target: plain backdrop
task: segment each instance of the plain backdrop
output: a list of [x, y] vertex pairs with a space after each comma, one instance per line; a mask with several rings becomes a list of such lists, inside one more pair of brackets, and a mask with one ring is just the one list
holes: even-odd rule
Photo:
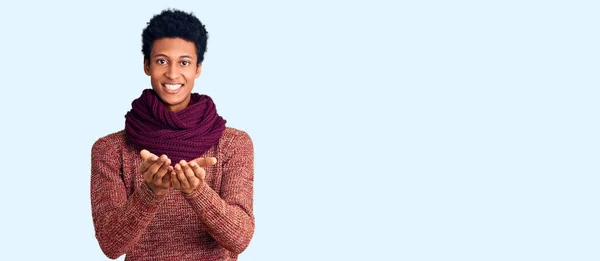
[[141, 33], [150, 17], [169, 7], [193, 12], [205, 23], [210, 35], [203, 71], [193, 91], [210, 95], [229, 126], [248, 131], [255, 145], [255, 198], [256, 232], [250, 245], [238, 260], [600, 260], [599, 189], [600, 126], [598, 120], [600, 41], [598, 31], [600, 6], [597, 1], [465, 1], [261, 1], [47, 1], [3, 0], [0, 5], [0, 95], [1, 129], [0, 252], [3, 260], [106, 260], [94, 236], [89, 195], [91, 145], [99, 138], [124, 128], [124, 116], [143, 89], [151, 87], [142, 67]]

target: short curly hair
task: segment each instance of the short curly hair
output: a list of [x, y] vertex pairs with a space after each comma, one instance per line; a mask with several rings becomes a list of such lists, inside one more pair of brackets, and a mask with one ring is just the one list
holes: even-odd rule
[[163, 38], [180, 38], [194, 43], [196, 48], [197, 56], [197, 64], [200, 64], [204, 59], [204, 54], [206, 51], [208, 33], [200, 20], [191, 13], [187, 13], [176, 9], [166, 9], [159, 14], [152, 17], [145, 28], [142, 33], [142, 51], [145, 61], [149, 61], [152, 48], [155, 40]]

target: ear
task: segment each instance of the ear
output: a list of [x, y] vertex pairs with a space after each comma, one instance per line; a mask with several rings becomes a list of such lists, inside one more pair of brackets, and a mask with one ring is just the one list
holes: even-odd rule
[[152, 75], [150, 73], [149, 63], [145, 58], [143, 64], [145, 74], [148, 76]]
[[198, 78], [200, 76], [203, 62], [202, 62], [198, 64], [197, 66], [196, 75], [195, 73], [195, 78]]

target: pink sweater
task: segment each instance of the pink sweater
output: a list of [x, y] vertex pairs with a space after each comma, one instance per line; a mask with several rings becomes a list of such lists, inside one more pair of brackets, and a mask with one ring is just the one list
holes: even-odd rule
[[127, 261], [144, 260], [237, 260], [237, 256], [248, 246], [254, 231], [253, 200], [253, 145], [251, 139], [245, 132], [231, 128], [227, 128], [217, 144], [203, 155], [217, 157], [217, 165], [206, 168], [206, 178], [204, 183], [188, 196], [171, 188], [165, 196], [158, 197], [153, 194], [137, 170], [141, 162], [138, 149], [128, 142], [123, 131], [108, 135], [95, 142], [92, 149], [91, 186], [92, 213], [96, 237], [102, 250], [109, 258], [114, 259], [126, 253]]

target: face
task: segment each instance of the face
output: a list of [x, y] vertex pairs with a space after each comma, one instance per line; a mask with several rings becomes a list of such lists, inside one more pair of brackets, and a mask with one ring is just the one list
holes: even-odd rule
[[200, 74], [202, 64], [197, 65], [197, 59], [196, 48], [193, 42], [187, 41], [180, 38], [162, 38], [154, 41], [150, 56], [148, 61], [144, 61], [144, 71], [150, 77], [152, 88], [158, 95], [167, 109], [174, 112], [180, 111], [186, 108], [190, 102], [191, 92], [194, 86], [194, 81]]

